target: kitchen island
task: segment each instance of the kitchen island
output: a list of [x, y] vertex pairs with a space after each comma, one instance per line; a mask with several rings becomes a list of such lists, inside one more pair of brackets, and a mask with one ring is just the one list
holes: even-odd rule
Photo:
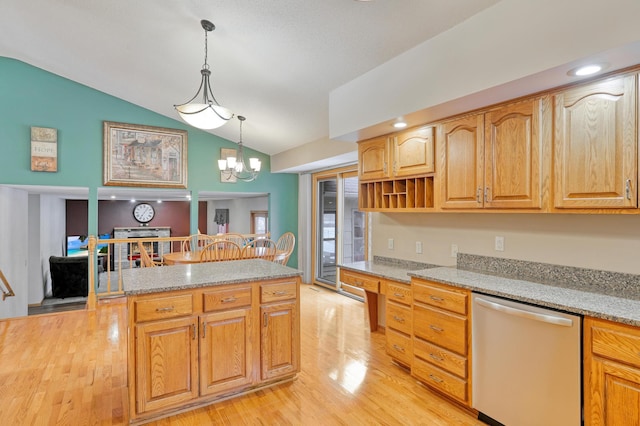
[[300, 370], [299, 288], [301, 272], [275, 263], [256, 259], [125, 270], [122, 275], [128, 307], [128, 376], [130, 423], [139, 424], [292, 379]]

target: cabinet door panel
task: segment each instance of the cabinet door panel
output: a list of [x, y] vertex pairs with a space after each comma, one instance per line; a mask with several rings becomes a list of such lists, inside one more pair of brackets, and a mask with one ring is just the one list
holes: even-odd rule
[[270, 379], [297, 372], [299, 368], [298, 352], [300, 346], [296, 303], [284, 303], [275, 305], [266, 306], [261, 308], [262, 319], [261, 336], [261, 351], [262, 379]]
[[397, 177], [402, 177], [432, 173], [435, 171], [434, 160], [434, 134], [433, 127], [422, 127], [417, 129], [413, 129], [398, 133], [392, 140], [393, 150], [393, 175]]
[[391, 169], [389, 165], [389, 151], [387, 145], [387, 136], [359, 142], [358, 147], [358, 156], [359, 178], [362, 181], [376, 179], [381, 179], [389, 177]]
[[446, 123], [440, 126], [439, 130], [440, 152], [443, 157], [442, 178], [440, 183], [442, 194], [442, 208], [477, 208], [483, 206], [481, 194], [483, 186], [484, 144], [483, 115], [475, 115]]
[[214, 313], [203, 316], [201, 322], [200, 371], [200, 391], [202, 395], [220, 393], [252, 384], [253, 374], [252, 370], [251, 319], [251, 308]]
[[626, 76], [562, 92], [555, 97], [555, 134], [554, 138], [555, 154], [554, 162], [555, 176], [555, 208], [595, 208], [604, 207], [627, 208], [637, 207], [637, 186], [636, 95], [636, 76]]
[[485, 118], [485, 181], [484, 206], [496, 208], [539, 208], [541, 204], [541, 153], [542, 143], [540, 127], [541, 105], [541, 99], [511, 105], [486, 113]]
[[139, 413], [177, 405], [198, 397], [197, 376], [198, 351], [197, 328], [197, 319], [193, 317], [160, 321], [136, 326], [136, 366], [137, 412]]

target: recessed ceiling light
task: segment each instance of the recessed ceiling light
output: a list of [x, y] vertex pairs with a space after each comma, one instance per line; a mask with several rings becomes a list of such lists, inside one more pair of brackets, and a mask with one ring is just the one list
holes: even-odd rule
[[158, 201], [157, 199], [157, 203], [162, 203], [163, 202], [160, 198]]
[[407, 123], [403, 121], [398, 121], [400, 122], [395, 122], [393, 125], [393, 127], [398, 129], [405, 128], [407, 125]]
[[110, 198], [112, 199], [116, 199], [116, 196], [115, 195], [111, 195]]
[[609, 64], [602, 63], [593, 64], [584, 65], [571, 69], [566, 73], [570, 76], [587, 76], [595, 74], [607, 68]]

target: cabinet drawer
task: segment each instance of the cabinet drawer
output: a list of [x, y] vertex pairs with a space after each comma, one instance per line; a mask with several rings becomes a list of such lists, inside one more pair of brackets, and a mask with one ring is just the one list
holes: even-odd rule
[[393, 330], [387, 329], [386, 334], [386, 352], [392, 357], [396, 359], [403, 364], [410, 366], [412, 359], [412, 341], [409, 336], [397, 332]]
[[412, 303], [412, 293], [410, 285], [405, 285], [397, 284], [389, 282], [387, 285], [386, 297], [390, 300], [409, 305]]
[[182, 295], [139, 300], [135, 300], [135, 322], [151, 321], [161, 319], [172, 318], [189, 315], [193, 314], [193, 298], [191, 294]]
[[414, 281], [412, 287], [414, 300], [433, 306], [461, 314], [466, 316], [467, 312], [468, 292], [463, 290], [456, 290], [447, 288], [434, 283], [429, 283], [422, 281]]
[[640, 330], [635, 328], [618, 325], [612, 325], [604, 323], [594, 322], [591, 331], [592, 340], [591, 345], [591, 349], [594, 354], [609, 358], [632, 365], [636, 367], [640, 367]]
[[412, 331], [411, 310], [408, 306], [400, 305], [390, 301], [388, 301], [386, 305], [386, 326], [410, 335]]
[[251, 305], [251, 287], [243, 287], [241, 288], [237, 288], [214, 291], [208, 291], [203, 293], [203, 308], [205, 312], [220, 310], [223, 310]]
[[467, 355], [467, 331], [468, 323], [467, 318], [450, 313], [425, 307], [414, 305], [413, 314], [414, 335], [419, 337], [462, 355]]
[[379, 279], [374, 277], [345, 270], [341, 270], [340, 275], [340, 280], [346, 284], [361, 288], [367, 291], [379, 293]]
[[466, 357], [458, 355], [441, 347], [431, 344], [419, 338], [415, 338], [413, 342], [413, 350], [414, 356], [419, 357], [426, 361], [454, 374], [459, 377], [465, 379], [468, 377], [468, 361]]
[[294, 299], [297, 295], [297, 286], [295, 281], [287, 281], [270, 284], [263, 284], [261, 287], [261, 295], [260, 297], [261, 303], [267, 303], [285, 300]]
[[455, 376], [418, 358], [414, 358], [411, 371], [413, 376], [421, 380], [426, 384], [434, 387], [445, 393], [465, 402], [468, 400], [467, 391], [467, 382]]

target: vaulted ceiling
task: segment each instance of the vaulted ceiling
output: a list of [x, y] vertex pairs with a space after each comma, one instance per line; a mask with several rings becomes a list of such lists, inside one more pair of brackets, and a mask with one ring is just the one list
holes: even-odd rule
[[[307, 143], [329, 137], [329, 92], [495, 4], [499, 0], [330, 0], [312, 1], [290, 0], [180, 0], [3, 0], [0, 10], [0, 55], [17, 59], [167, 116], [177, 118], [173, 105], [185, 102], [195, 94], [200, 81], [200, 70], [204, 60], [204, 31], [199, 23], [202, 18], [212, 21], [217, 27], [208, 37], [208, 62], [211, 68], [214, 94], [219, 103], [248, 118], [243, 127], [244, 144], [267, 154], [276, 154]], [[230, 140], [238, 140], [238, 129], [235, 121], [211, 132]]]

